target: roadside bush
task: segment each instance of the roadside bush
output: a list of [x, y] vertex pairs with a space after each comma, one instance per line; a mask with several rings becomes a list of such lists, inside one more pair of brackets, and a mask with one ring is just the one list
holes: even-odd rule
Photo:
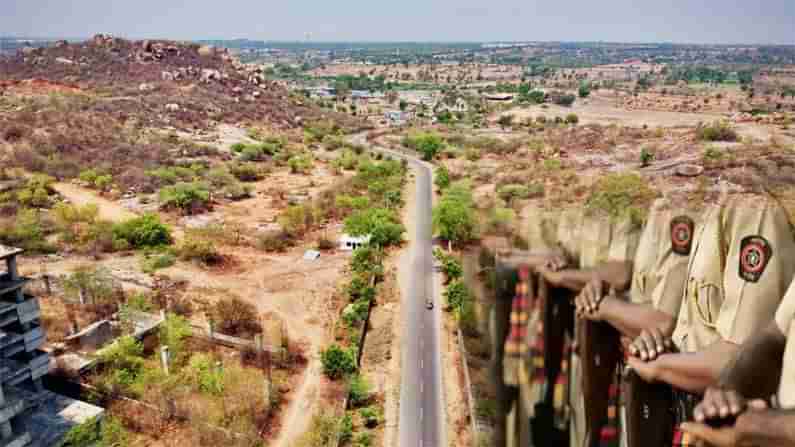
[[440, 237], [453, 243], [467, 243], [475, 236], [476, 218], [471, 192], [467, 184], [456, 184], [447, 188], [433, 211], [433, 227]]
[[206, 185], [199, 182], [194, 182], [190, 183], [178, 183], [175, 185], [162, 188], [159, 193], [160, 206], [165, 209], [179, 209], [182, 213], [190, 215], [202, 212], [209, 207], [210, 193]]
[[382, 262], [383, 252], [380, 250], [370, 245], [366, 245], [354, 250], [350, 264], [351, 270], [356, 273], [363, 274], [375, 274], [377, 281], [382, 274], [383, 276], [383, 267]]
[[709, 125], [700, 125], [696, 131], [698, 139], [705, 141], [709, 141], [714, 142], [718, 141], [733, 142], [738, 140], [738, 136], [736, 132], [728, 122], [724, 120], [716, 121]]
[[373, 437], [371, 433], [367, 432], [362, 432], [357, 435], [354, 440], [354, 445], [357, 447], [368, 447], [372, 446], [373, 441]]
[[333, 344], [321, 352], [321, 360], [323, 367], [324, 374], [331, 379], [339, 379], [355, 372], [356, 368], [356, 359], [353, 351], [342, 347], [336, 344]]
[[465, 302], [470, 299], [469, 291], [463, 281], [459, 280], [455, 280], [449, 284], [443, 294], [447, 304], [448, 308], [458, 313], [462, 310]]
[[369, 300], [365, 298], [350, 304], [344, 309], [342, 316], [342, 320], [345, 325], [350, 328], [357, 327], [360, 323], [366, 319], [370, 304]]
[[363, 376], [357, 373], [350, 376], [348, 380], [348, 393], [349, 401], [353, 407], [358, 407], [367, 404], [371, 397], [372, 392], [371, 390], [371, 386]]
[[448, 169], [443, 165], [438, 166], [435, 171], [434, 181], [435, 185], [441, 190], [447, 188], [450, 184], [450, 177]]
[[414, 150], [422, 154], [424, 160], [429, 161], [433, 159], [436, 155], [444, 146], [444, 141], [441, 136], [435, 133], [417, 132], [404, 137], [402, 141], [403, 146]]
[[116, 239], [124, 240], [132, 247], [136, 248], [149, 247], [153, 247], [170, 244], [172, 241], [171, 231], [169, 227], [161, 223], [159, 217], [155, 214], [149, 213], [139, 217], [131, 219], [113, 226], [113, 234]]
[[436, 248], [433, 252], [434, 257], [442, 264], [442, 272], [445, 274], [447, 282], [461, 278], [463, 274], [463, 268], [460, 261], [450, 254], [445, 253], [442, 249]]
[[371, 235], [370, 243], [374, 245], [384, 247], [401, 243], [405, 229], [396, 213], [394, 211], [384, 208], [371, 208], [357, 211], [344, 220], [344, 228], [346, 232], [353, 236], [362, 236]]
[[377, 427], [380, 421], [380, 416], [379, 412], [377, 408], [373, 406], [369, 406], [361, 409], [360, 414], [365, 426], [366, 427], [371, 429]]
[[364, 300], [370, 302], [375, 296], [375, 289], [370, 286], [370, 277], [360, 273], [354, 275], [349, 283], [346, 287], [346, 292], [349, 297], [351, 302], [355, 302]]

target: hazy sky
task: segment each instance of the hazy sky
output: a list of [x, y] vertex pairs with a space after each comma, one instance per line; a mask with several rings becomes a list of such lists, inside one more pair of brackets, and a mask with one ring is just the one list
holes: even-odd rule
[[386, 41], [402, 40], [467, 41], [528, 40], [726, 43], [766, 43], [795, 44], [795, 0], [600, 0], [395, 0], [391, 1], [337, 0], [263, 0], [257, 1], [225, 0], [0, 0], [0, 35], [85, 37], [101, 32], [128, 37], [158, 37], [180, 39], [226, 38], [246, 38], [266, 40], [288, 40], [303, 39], [306, 33], [312, 33], [312, 40], [363, 40]]

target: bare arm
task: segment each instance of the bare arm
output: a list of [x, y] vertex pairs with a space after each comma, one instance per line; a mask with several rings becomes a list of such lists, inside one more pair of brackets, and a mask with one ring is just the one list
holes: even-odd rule
[[767, 398], [776, 393], [781, 373], [783, 357], [786, 345], [786, 337], [780, 330], [774, 320], [764, 330], [750, 338], [740, 347], [739, 351], [724, 369], [719, 377], [718, 386], [722, 388], [734, 390], [747, 398]]
[[723, 368], [737, 351], [739, 347], [729, 342], [719, 341], [706, 349], [693, 353], [671, 353], [660, 355], [655, 361], [645, 362], [636, 358], [630, 357], [628, 361], [630, 366], [638, 372], [645, 380], [653, 382], [658, 381], [664, 382], [681, 389], [695, 393], [702, 393], [709, 387], [717, 383]]
[[570, 269], [555, 271], [543, 267], [539, 268], [539, 272], [553, 285], [560, 287], [564, 287], [578, 293], [590, 282], [596, 279], [599, 279], [604, 282], [611, 288], [617, 292], [622, 292], [628, 290], [631, 283], [632, 273], [632, 264], [628, 262], [619, 262], [614, 261], [604, 263], [596, 267], [589, 269]]
[[738, 417], [736, 427], [741, 445], [750, 445], [766, 447], [782, 447], [795, 445], [795, 410], [749, 410]]
[[665, 337], [670, 337], [675, 327], [675, 320], [672, 316], [649, 305], [634, 303], [609, 295], [602, 299], [598, 307], [599, 319], [608, 323], [621, 332], [623, 336], [634, 339], [639, 336], [644, 329], [655, 328], [659, 329]]

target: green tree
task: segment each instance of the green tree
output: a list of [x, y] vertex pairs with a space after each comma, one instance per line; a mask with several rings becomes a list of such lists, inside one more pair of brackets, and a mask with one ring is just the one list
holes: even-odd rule
[[351, 350], [347, 350], [335, 343], [330, 346], [321, 352], [321, 360], [323, 367], [324, 374], [331, 379], [338, 379], [353, 373], [356, 369], [356, 362], [354, 354]]
[[451, 185], [444, 193], [438, 204], [433, 211], [433, 225], [435, 230], [443, 239], [447, 240], [451, 243], [465, 243], [471, 240], [475, 236], [476, 216], [472, 200], [471, 192], [468, 185]]
[[402, 235], [405, 230], [396, 213], [390, 209], [382, 208], [371, 208], [355, 212], [344, 220], [344, 228], [346, 232], [354, 236], [370, 236], [370, 243], [379, 246], [386, 246], [398, 244], [402, 241]]
[[169, 227], [161, 223], [159, 218], [156, 214], [148, 213], [142, 216], [128, 220], [118, 224], [114, 225], [113, 230], [114, 237], [118, 239], [124, 240], [131, 246], [136, 248], [149, 247], [153, 247], [170, 244], [172, 241], [171, 231]]
[[434, 181], [435, 185], [440, 189], [438, 190], [443, 190], [450, 185], [450, 178], [449, 171], [445, 165], [441, 165], [436, 168], [435, 172]]
[[582, 83], [579, 88], [578, 90], [578, 94], [580, 98], [586, 98], [590, 95], [591, 91], [591, 87], [590, 84], [586, 83]]

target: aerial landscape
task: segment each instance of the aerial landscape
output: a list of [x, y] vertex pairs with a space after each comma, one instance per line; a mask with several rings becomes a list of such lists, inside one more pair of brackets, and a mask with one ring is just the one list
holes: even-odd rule
[[[261, 19], [271, 27], [210, 28], [206, 9], [164, 7], [176, 23], [173, 32], [126, 10], [67, 15], [42, 1], [11, 1], [0, 27], [0, 259], [0, 447], [47, 446], [479, 446], [605, 445], [617, 405], [610, 380], [622, 375], [669, 383], [698, 397], [677, 425], [710, 414], [709, 402], [731, 373], [707, 383], [645, 372], [639, 358], [704, 350], [700, 337], [744, 349], [747, 339], [771, 321], [795, 270], [795, 170], [795, 40], [791, 26], [764, 15], [747, 34], [715, 38], [740, 23], [747, 11], [732, 8], [721, 28], [693, 34], [610, 33], [597, 21], [565, 41], [552, 24], [535, 34], [499, 33], [499, 23], [477, 30], [480, 6], [452, 14], [461, 26], [428, 30], [369, 24], [371, 17], [388, 17], [390, 11], [352, 11], [337, 31], [295, 32], [275, 14]], [[710, 233], [709, 209], [741, 195], [748, 201], [717, 216], [720, 240], [711, 255], [721, 268], [696, 289], [721, 288], [695, 311], [711, 332], [678, 339], [697, 318], [687, 313], [690, 285], [702, 232]], [[587, 378], [604, 376], [589, 362], [598, 327], [614, 325], [616, 358], [598, 392]], [[638, 312], [638, 328], [597, 308], [624, 292], [633, 306], [653, 301], [658, 316]], [[783, 409], [795, 378], [785, 357], [782, 377], [764, 397], [778, 392]], [[793, 438], [768, 444], [722, 441], [698, 431], [707, 445], [795, 445]], [[618, 431], [633, 443], [632, 417], [623, 418]], [[678, 301], [670, 313], [659, 301], [673, 289]], [[337, 18], [324, 9], [307, 13], [310, 21]], [[762, 218], [741, 213], [757, 206], [772, 210]], [[743, 312], [759, 315], [760, 324], [739, 323]], [[661, 254], [640, 271], [644, 250]], [[746, 291], [745, 300], [726, 298], [733, 288]], [[792, 5], [782, 4], [782, 16], [795, 20]], [[752, 292], [770, 305], [751, 308]], [[613, 273], [620, 260], [630, 280]], [[708, 357], [714, 365], [730, 364], [724, 357]], [[279, 6], [293, 20], [302, 12]], [[733, 413], [755, 411], [749, 402]], [[596, 353], [596, 367], [610, 356]]]

